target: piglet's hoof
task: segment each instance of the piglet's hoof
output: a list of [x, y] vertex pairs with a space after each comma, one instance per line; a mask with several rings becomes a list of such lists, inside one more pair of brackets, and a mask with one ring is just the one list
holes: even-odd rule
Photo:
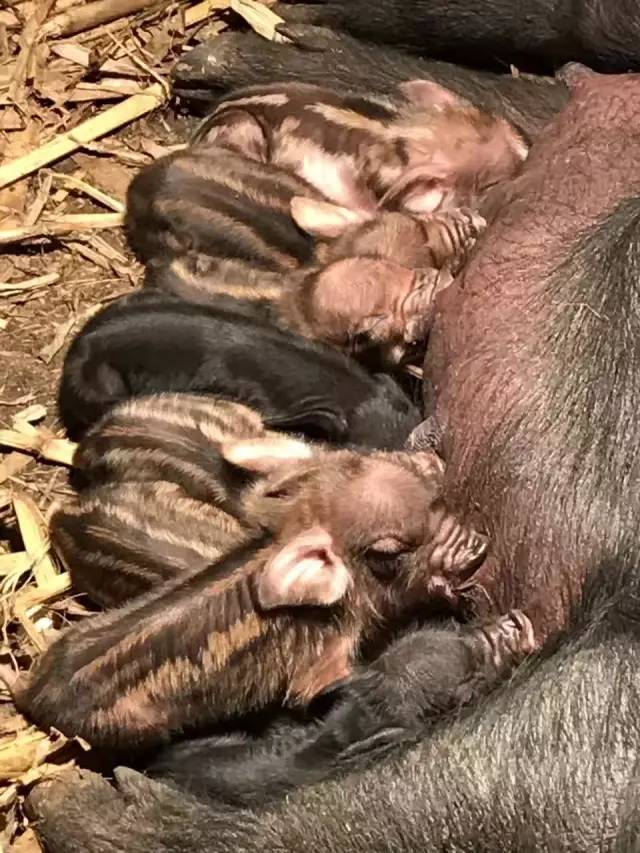
[[493, 665], [496, 670], [505, 670], [509, 669], [523, 658], [536, 650], [536, 645], [533, 627], [531, 622], [521, 610], [513, 610], [495, 621], [483, 626], [478, 629], [479, 650], [485, 662]]
[[564, 83], [570, 88], [572, 88], [583, 80], [596, 75], [595, 72], [587, 66], [581, 63], [575, 62], [569, 62], [556, 71], [555, 78]]
[[453, 280], [453, 276], [448, 268], [438, 269], [429, 268], [416, 271], [415, 276], [415, 285], [403, 302], [402, 308], [403, 322], [403, 339], [406, 344], [416, 344], [425, 340], [428, 334], [433, 318], [435, 296], [451, 284]]
[[433, 451], [441, 456], [442, 434], [442, 430], [436, 418], [431, 416], [418, 425], [410, 434], [405, 444], [405, 448], [409, 451], [416, 452]]

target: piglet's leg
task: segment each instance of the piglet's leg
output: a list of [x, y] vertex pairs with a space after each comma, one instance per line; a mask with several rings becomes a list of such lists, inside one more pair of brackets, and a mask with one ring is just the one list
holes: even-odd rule
[[401, 308], [402, 313], [403, 337], [406, 344], [413, 345], [426, 339], [433, 320], [434, 310], [434, 299], [437, 293], [449, 286], [454, 281], [451, 273], [447, 267], [440, 269], [428, 269], [418, 271], [415, 276], [415, 286], [403, 301]]
[[471, 630], [467, 642], [478, 667], [478, 675], [488, 683], [505, 675], [525, 656], [535, 651], [536, 643], [532, 624], [528, 617], [520, 610], [514, 610], [501, 617]]
[[521, 611], [513, 611], [495, 620], [478, 626], [466, 626], [461, 629], [426, 628], [400, 639], [366, 671], [354, 679], [348, 690], [348, 698], [341, 712], [354, 723], [354, 714], [367, 724], [361, 734], [372, 735], [371, 727], [397, 727], [419, 731], [426, 722], [454, 709], [494, 687], [514, 666], [536, 648], [531, 621]]
[[299, 750], [295, 764], [313, 768], [317, 774], [331, 774], [337, 767], [347, 771], [352, 765], [360, 767], [364, 759], [376, 760], [395, 745], [424, 736], [425, 727], [492, 689], [535, 645], [530, 621], [520, 611], [514, 611], [490, 623], [461, 629], [425, 628], [400, 639], [366, 670], [361, 670], [345, 688], [345, 698], [327, 717], [318, 734]]

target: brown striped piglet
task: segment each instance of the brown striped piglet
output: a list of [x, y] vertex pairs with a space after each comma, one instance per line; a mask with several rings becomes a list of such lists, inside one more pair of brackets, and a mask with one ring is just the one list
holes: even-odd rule
[[[69, 572], [74, 590], [87, 594], [92, 602], [103, 608], [118, 606], [161, 585], [168, 580], [202, 569], [224, 557], [250, 538], [252, 532], [237, 519], [217, 506], [188, 496], [178, 484], [166, 480], [133, 481], [100, 484], [84, 491], [72, 501], [54, 510], [49, 523], [49, 536], [56, 553]], [[159, 454], [167, 451], [159, 447]]]
[[353, 211], [317, 199], [296, 197], [291, 201], [294, 220], [305, 230], [321, 240], [316, 251], [316, 265], [291, 278], [282, 296], [282, 315], [298, 332], [346, 350], [376, 366], [387, 367], [422, 358], [433, 315], [435, 295], [450, 285], [486, 224], [483, 218], [466, 208], [424, 217], [397, 212], [381, 211], [374, 215]]
[[[104, 608], [120, 604], [181, 573], [207, 566], [246, 540], [249, 534], [248, 526], [239, 520], [241, 491], [251, 482], [251, 476], [228, 463], [220, 453], [221, 443], [236, 439], [274, 437], [277, 453], [279, 435], [267, 430], [260, 415], [244, 405], [212, 396], [166, 393], [131, 399], [117, 405], [83, 435], [74, 455], [73, 482], [80, 491], [79, 498], [53, 512], [50, 522], [50, 539], [70, 573], [73, 586]], [[307, 448], [301, 441], [296, 445], [307, 459]]]
[[[296, 269], [313, 258], [314, 244], [312, 237], [301, 231], [292, 220], [290, 212], [291, 198], [302, 195], [321, 198], [306, 181], [276, 166], [252, 161], [220, 146], [195, 145], [160, 158], [139, 172], [129, 186], [127, 196], [126, 231], [132, 247], [143, 263], [163, 266], [188, 253], [202, 254], [220, 260], [216, 275], [220, 281], [228, 280], [231, 287], [240, 282], [246, 290], [254, 285], [250, 271], [254, 268], [260, 271], [258, 282], [261, 289], [267, 281], [277, 287], [283, 272]], [[264, 278], [263, 271], [279, 274]]]
[[[147, 263], [147, 285], [195, 303], [233, 309], [260, 321], [292, 329], [310, 337], [366, 356], [374, 367], [397, 363], [426, 336], [434, 292], [446, 286], [473, 244], [485, 221], [468, 210], [456, 210], [426, 218], [397, 213], [372, 213], [350, 211], [316, 197], [308, 185], [277, 168], [250, 161], [226, 150], [202, 146], [170, 154], [139, 174], [129, 189], [128, 224], [130, 242]], [[312, 235], [322, 241], [313, 254]]]
[[442, 464], [434, 454], [327, 452], [283, 436], [276, 451], [271, 438], [233, 440], [221, 446], [227, 461], [260, 477], [243, 502], [246, 518], [264, 534], [208, 567], [180, 575], [127, 604], [66, 631], [15, 689], [16, 706], [44, 728], [54, 726], [65, 734], [82, 736], [95, 747], [126, 749], [152, 747], [179, 733], [229, 721], [271, 706], [304, 707], [318, 694], [350, 674], [356, 661], [377, 649], [398, 626], [421, 613], [462, 608], [462, 593], [487, 551], [487, 538], [461, 525], [441, 502]]
[[233, 513], [237, 506], [236, 487], [243, 484], [240, 478], [234, 483], [229, 476], [229, 465], [218, 451], [222, 443], [234, 439], [278, 437], [278, 433], [269, 432], [260, 413], [243, 404], [211, 395], [182, 393], [157, 393], [126, 400], [116, 405], [86, 431], [74, 453], [74, 485], [80, 488], [114, 483], [167, 481], [178, 485], [185, 495], [196, 500], [209, 503]]
[[450, 90], [430, 80], [419, 79], [400, 82], [394, 97], [342, 94], [325, 87], [301, 83], [276, 83], [237, 90], [224, 98], [196, 132], [193, 142], [223, 145], [253, 160], [280, 166], [301, 177], [331, 201], [348, 208], [373, 213], [380, 207], [422, 214], [465, 206], [478, 207], [489, 188], [516, 175], [529, 150], [520, 133], [507, 120], [477, 107]]

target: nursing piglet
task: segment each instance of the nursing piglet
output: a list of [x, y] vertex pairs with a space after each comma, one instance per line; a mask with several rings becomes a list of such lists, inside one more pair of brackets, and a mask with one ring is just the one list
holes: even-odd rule
[[[399, 626], [417, 614], [459, 607], [461, 592], [486, 554], [487, 538], [461, 525], [441, 502], [442, 464], [434, 454], [322, 452], [283, 436], [281, 450], [274, 454], [273, 438], [232, 441], [221, 450], [231, 464], [261, 475], [243, 503], [246, 517], [264, 535], [208, 567], [174, 579], [128, 604], [71, 629], [50, 648], [15, 694], [17, 706], [43, 728], [54, 726], [67, 735], [80, 735], [96, 747], [127, 748], [151, 747], [180, 732], [236, 718], [271, 705], [302, 706], [351, 672], [357, 659], [372, 652]], [[293, 465], [285, 464], [286, 448], [290, 446]]]

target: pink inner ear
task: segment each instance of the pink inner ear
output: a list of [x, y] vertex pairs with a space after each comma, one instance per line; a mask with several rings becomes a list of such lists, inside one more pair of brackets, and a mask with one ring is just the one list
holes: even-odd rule
[[242, 439], [223, 442], [220, 448], [221, 455], [231, 464], [243, 469], [257, 473], [268, 474], [290, 462], [309, 459], [313, 457], [313, 449], [306, 442], [286, 437], [269, 436], [250, 439]]
[[460, 107], [465, 104], [464, 100], [453, 92], [432, 81], [420, 79], [403, 82], [399, 86], [400, 91], [409, 102], [415, 106], [429, 108]]
[[352, 209], [327, 202], [301, 197], [294, 197], [291, 201], [291, 213], [294, 220], [300, 228], [313, 236], [330, 239], [340, 236], [349, 228], [363, 223], [370, 217], [365, 211]]
[[351, 583], [351, 576], [346, 566], [333, 549], [331, 536], [321, 528], [315, 528], [299, 535], [289, 542], [284, 547], [268, 560], [258, 579], [256, 588], [259, 604], [264, 609], [310, 605], [327, 606], [335, 603], [344, 596]]
[[402, 209], [415, 214], [427, 214], [434, 213], [442, 205], [445, 195], [443, 188], [434, 186], [430, 187], [422, 186], [417, 186], [406, 194], [403, 198], [401, 204]]

